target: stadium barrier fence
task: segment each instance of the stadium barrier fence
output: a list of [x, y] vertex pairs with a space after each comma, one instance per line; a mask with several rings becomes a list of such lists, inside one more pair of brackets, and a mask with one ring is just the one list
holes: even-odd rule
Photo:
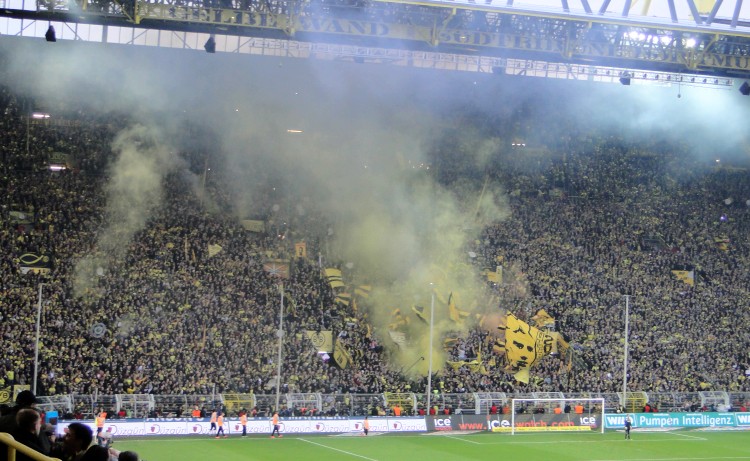
[[0, 433], [0, 449], [7, 450], [7, 461], [16, 461], [16, 454], [20, 452], [21, 453], [36, 461], [61, 461], [57, 458], [52, 458], [44, 455], [24, 445], [17, 441], [8, 433]]
[[[115, 415], [121, 410], [125, 410], [128, 418], [147, 418], [157, 412], [162, 416], [178, 416], [189, 415], [194, 407], [198, 406], [207, 411], [222, 405], [232, 417], [242, 406], [248, 410], [257, 405], [260, 416], [267, 416], [268, 409], [275, 404], [276, 394], [216, 394], [195, 395], [159, 395], [143, 394], [103, 395], [69, 394], [50, 396], [38, 396], [40, 403], [36, 406], [45, 411], [57, 411], [62, 415], [80, 411], [84, 418], [93, 418], [99, 407], [103, 408], [111, 415]], [[437, 406], [439, 412], [448, 408], [451, 414], [487, 414], [492, 405], [499, 407], [508, 407], [512, 399], [548, 399], [553, 398], [570, 400], [604, 398], [604, 411], [612, 413], [625, 406], [620, 393], [548, 393], [542, 392], [513, 394], [498, 392], [481, 392], [477, 393], [442, 393], [431, 395], [431, 405]], [[723, 412], [742, 403], [750, 402], [750, 392], [731, 392], [708, 391], [687, 393], [637, 393], [644, 401], [662, 412], [688, 412], [703, 408], [709, 411]], [[387, 413], [391, 408], [386, 394], [289, 394], [280, 394], [280, 407], [294, 408], [302, 395], [306, 396], [306, 402], [316, 402], [318, 413], [354, 417], [371, 413], [372, 408], [382, 407]], [[425, 407], [427, 397], [423, 394], [399, 394], [402, 402], [406, 396], [419, 407]], [[415, 415], [413, 407], [410, 415]]]

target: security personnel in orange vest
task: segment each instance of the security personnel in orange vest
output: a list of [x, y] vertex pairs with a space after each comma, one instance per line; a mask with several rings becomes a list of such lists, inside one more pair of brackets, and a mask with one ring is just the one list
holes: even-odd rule
[[247, 411], [243, 410], [240, 413], [240, 423], [242, 426], [242, 437], [246, 437], [247, 425]]
[[224, 438], [225, 438], [229, 437], [225, 434], [224, 429], [224, 415], [222, 412], [218, 412], [217, 422], [216, 423], [218, 427], [217, 433], [215, 438], [219, 439], [222, 434]]
[[280, 428], [278, 412], [274, 412], [272, 419], [273, 430], [272, 431], [271, 438], [275, 438], [275, 434], [277, 434], [281, 439], [282, 435], [280, 433]]
[[95, 419], [96, 427], [96, 433], [97, 443], [101, 445], [102, 443], [102, 438], [100, 435], [103, 430], [107, 415], [108, 414], [101, 407], [98, 414]]
[[394, 416], [398, 417], [401, 416], [402, 412], [402, 410], [399, 404], [396, 404], [393, 408], [393, 412]]
[[575, 405], [574, 410], [576, 414], [583, 414], [584, 410], [584, 406], [579, 403]]
[[192, 417], [197, 418], [201, 417], [201, 411], [197, 405], [196, 405], [192, 411]]
[[558, 405], [554, 410], [554, 414], [562, 414], [563, 412], [562, 408]]
[[210, 431], [217, 429], [216, 423], [217, 421], [217, 412], [215, 409], [211, 414], [210, 421], [211, 425], [210, 426]]

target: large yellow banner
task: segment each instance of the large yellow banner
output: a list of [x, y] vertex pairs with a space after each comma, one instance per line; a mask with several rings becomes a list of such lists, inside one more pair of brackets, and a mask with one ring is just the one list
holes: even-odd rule
[[331, 353], [333, 350], [333, 345], [332, 332], [329, 330], [321, 331], [307, 330], [307, 336], [318, 350], [318, 352], [324, 352]]
[[514, 377], [519, 381], [528, 383], [530, 368], [542, 357], [552, 352], [555, 341], [554, 337], [534, 327], [519, 319], [509, 312], [506, 316], [505, 326], [501, 324], [498, 328], [505, 331], [505, 342], [500, 341], [496, 342], [495, 351], [504, 354], [509, 371], [514, 372]]

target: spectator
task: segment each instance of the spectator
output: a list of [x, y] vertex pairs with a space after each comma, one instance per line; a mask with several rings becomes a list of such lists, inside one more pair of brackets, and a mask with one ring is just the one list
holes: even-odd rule
[[[49, 453], [49, 444], [43, 446], [40, 442], [40, 438], [45, 435], [41, 433], [42, 421], [40, 416], [37, 411], [31, 408], [24, 408], [19, 410], [16, 416], [17, 428], [11, 435], [19, 442], [28, 447], [36, 451], [45, 455]], [[29, 461], [33, 458], [31, 458], [17, 451], [16, 458], [17, 461]], [[3, 458], [7, 455], [3, 452]]]
[[138, 454], [132, 451], [122, 451], [124, 452], [120, 452], [118, 457], [118, 461], [139, 461]]
[[[50, 452], [50, 456], [58, 458], [64, 461], [79, 461], [84, 455], [92, 444], [93, 438], [93, 431], [89, 427], [82, 423], [75, 422], [68, 425], [65, 430], [65, 434], [61, 442], [55, 445]], [[96, 451], [90, 456], [96, 456]]]

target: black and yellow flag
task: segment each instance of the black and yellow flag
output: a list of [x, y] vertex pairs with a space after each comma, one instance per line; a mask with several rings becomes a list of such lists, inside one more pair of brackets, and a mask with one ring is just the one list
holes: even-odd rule
[[425, 313], [425, 308], [422, 306], [413, 305], [411, 309], [414, 314], [423, 322], [426, 324], [429, 324], [429, 321]]
[[222, 251], [223, 249], [222, 245], [216, 244], [208, 244], [208, 257], [211, 258]]
[[357, 296], [364, 298], [369, 298], [370, 294], [372, 290], [372, 286], [370, 285], [360, 285], [356, 287], [355, 287], [354, 291]]
[[695, 274], [694, 270], [674, 270], [670, 271], [675, 275], [676, 278], [687, 284], [691, 286], [695, 286]]
[[295, 248], [295, 257], [304, 259], [307, 257], [307, 253], [306, 242], [296, 242], [294, 246]]
[[6, 387], [1, 389], [0, 390], [0, 404], [5, 404], [12, 403], [12, 391], [11, 387]]
[[318, 352], [332, 352], [333, 347], [333, 342], [332, 331], [328, 330], [322, 331], [307, 330], [306, 334], [313, 344], [318, 350]]
[[334, 349], [334, 354], [333, 356], [336, 363], [340, 368], [344, 369], [354, 362], [353, 361], [347, 347], [341, 340], [337, 339]]
[[469, 316], [469, 312], [459, 310], [456, 306], [456, 298], [452, 292], [449, 296], [448, 303], [449, 315], [450, 319], [456, 323], [462, 323], [465, 318]]
[[449, 337], [444, 339], [443, 345], [443, 349], [447, 351], [452, 349], [458, 342], [459, 338], [455, 337]]
[[352, 299], [352, 297], [350, 293], [342, 292], [341, 293], [337, 293], [335, 297], [335, 302], [339, 304], [341, 304], [345, 306], [349, 306]]
[[485, 375], [489, 374], [482, 360], [481, 352], [479, 353], [476, 358], [471, 359], [467, 359], [459, 361], [449, 361], [445, 362], [454, 370], [457, 370], [464, 366], [468, 367], [472, 373], [479, 373]]
[[408, 316], [404, 316], [399, 308], [391, 310], [391, 320], [388, 326], [388, 330], [399, 330], [403, 326], [409, 325], [410, 321]]
[[342, 271], [338, 269], [332, 268], [325, 268], [325, 274], [327, 279], [329, 283], [332, 288], [338, 288], [346, 286], [343, 281]]
[[723, 235], [715, 237], [714, 236], [714, 241], [717, 248], [722, 251], [726, 251], [725, 252], [729, 250], [730, 239], [727, 237]]
[[504, 341], [498, 339], [492, 349], [499, 354], [504, 356], [506, 364], [506, 370], [513, 373], [517, 381], [529, 383], [529, 370], [539, 359], [553, 352], [554, 337], [524, 322], [511, 313], [505, 315], [505, 320], [497, 327], [505, 333]]
[[50, 272], [52, 265], [52, 260], [48, 255], [33, 253], [26, 253], [18, 257], [16, 261], [20, 264], [21, 272], [24, 274], [33, 273], [40, 274], [46, 274]]
[[287, 307], [287, 310], [291, 313], [296, 313], [297, 307], [297, 305], [294, 299], [288, 291], [284, 291], [284, 292], [283, 296]]

